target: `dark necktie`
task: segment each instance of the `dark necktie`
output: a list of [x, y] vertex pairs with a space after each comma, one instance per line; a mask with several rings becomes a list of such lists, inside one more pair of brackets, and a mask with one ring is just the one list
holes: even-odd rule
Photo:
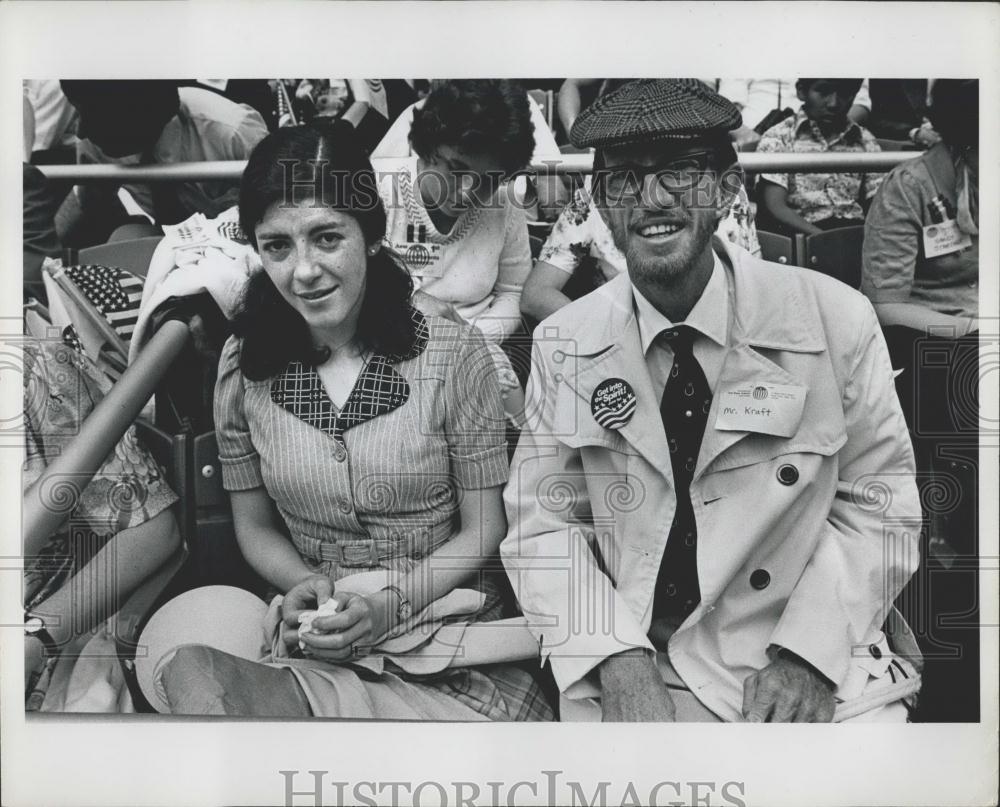
[[679, 326], [660, 334], [674, 352], [674, 361], [665, 388], [660, 409], [669, 447], [676, 497], [676, 510], [659, 572], [654, 599], [654, 616], [686, 618], [701, 600], [697, 574], [697, 530], [689, 491], [712, 400], [712, 394], [702, 369], [693, 353], [693, 342], [696, 332], [687, 326]]

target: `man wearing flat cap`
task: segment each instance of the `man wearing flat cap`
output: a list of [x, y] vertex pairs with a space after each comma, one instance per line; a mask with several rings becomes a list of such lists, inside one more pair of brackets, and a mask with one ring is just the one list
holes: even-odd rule
[[852, 288], [816, 272], [764, 262], [712, 235], [741, 179], [728, 133], [742, 124], [737, 108], [696, 80], [637, 80], [605, 95], [579, 116], [570, 135], [575, 146], [595, 146], [595, 200], [627, 262], [627, 272], [546, 319], [536, 329], [524, 428], [505, 496], [510, 527], [501, 552], [518, 598], [562, 695], [562, 719], [734, 721], [906, 720], [905, 701], [920, 689], [915, 643], [891, 603], [916, 568], [920, 516], [912, 453], [893, 385], [892, 370], [872, 307]]

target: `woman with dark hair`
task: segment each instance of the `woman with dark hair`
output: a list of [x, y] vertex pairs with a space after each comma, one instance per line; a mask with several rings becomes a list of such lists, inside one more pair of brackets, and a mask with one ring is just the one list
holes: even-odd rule
[[[928, 524], [921, 553], [921, 564], [933, 573], [918, 573], [910, 587], [918, 590], [905, 599], [908, 603], [934, 604], [930, 616], [935, 628], [920, 639], [927, 658], [919, 710], [920, 720], [978, 720], [977, 523], [979, 392], [980, 368], [979, 339], [978, 80], [937, 79], [932, 85], [929, 117], [942, 141], [915, 159], [900, 164], [885, 178], [866, 219], [861, 290], [871, 299], [886, 337], [894, 367], [901, 370], [895, 385], [913, 438], [916, 458], [927, 496], [923, 496]], [[957, 656], [942, 656], [940, 647], [959, 646]], [[937, 619], [941, 614], [963, 614], [961, 621]], [[955, 491], [955, 496], [938, 496], [941, 490]]]
[[273, 600], [269, 616], [274, 641], [260, 665], [204, 644], [182, 646], [158, 667], [166, 705], [174, 712], [477, 720], [551, 719], [551, 713], [529, 673], [504, 664], [456, 670], [422, 661], [420, 676], [405, 662], [410, 649], [427, 643], [428, 635], [384, 656], [386, 643], [456, 611], [474, 622], [500, 616], [500, 593], [484, 569], [507, 529], [500, 495], [508, 470], [496, 371], [480, 332], [412, 308], [410, 279], [382, 250], [385, 217], [371, 168], [348, 127], [278, 129], [252, 153], [240, 189], [240, 224], [262, 259], [263, 271], [253, 280], [222, 355], [215, 399], [215, 418], [224, 485], [230, 492], [237, 541], [249, 564], [284, 597]]

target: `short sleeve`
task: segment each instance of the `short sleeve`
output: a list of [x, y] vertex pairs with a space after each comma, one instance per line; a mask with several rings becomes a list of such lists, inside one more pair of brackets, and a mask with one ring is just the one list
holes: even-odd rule
[[571, 202], [563, 208], [550, 234], [542, 248], [538, 260], [549, 264], [571, 275], [577, 268], [583, 255], [590, 249], [590, 237], [586, 230], [587, 221], [590, 214], [590, 205], [577, 194]]
[[260, 114], [255, 110], [245, 105], [241, 105], [245, 113], [240, 125], [232, 130], [229, 140], [228, 149], [230, 159], [247, 159], [257, 144], [267, 136], [268, 132], [266, 124]]
[[912, 198], [907, 175], [898, 169], [890, 174], [882, 184], [866, 217], [861, 291], [874, 303], [907, 302], [910, 298], [918, 255], [922, 221], [919, 211], [920, 201]]
[[[758, 143], [756, 151], [760, 153], [777, 153], [792, 151], [782, 135], [787, 122], [783, 122], [765, 132]], [[789, 186], [788, 175], [783, 173], [760, 173], [759, 178], [773, 183], [787, 189]]]
[[224, 488], [231, 491], [246, 490], [264, 486], [260, 468], [260, 459], [252, 441], [244, 407], [245, 394], [244, 379], [238, 363], [242, 341], [233, 336], [228, 339], [221, 354], [214, 400], [214, 414], [218, 447]]
[[467, 490], [488, 488], [504, 484], [509, 476], [506, 443], [506, 423], [495, 362], [483, 335], [476, 328], [462, 328], [455, 345], [455, 358], [446, 377], [445, 398], [445, 417], [446, 439], [453, 473], [460, 487]]

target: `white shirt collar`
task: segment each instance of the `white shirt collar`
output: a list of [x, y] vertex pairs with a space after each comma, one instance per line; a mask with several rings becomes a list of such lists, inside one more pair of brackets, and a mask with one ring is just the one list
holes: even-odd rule
[[689, 326], [723, 347], [727, 344], [729, 315], [729, 284], [726, 270], [718, 254], [713, 250], [713, 269], [709, 280], [702, 294], [683, 323], [673, 323], [649, 302], [632, 283], [632, 288], [642, 347], [645, 355], [656, 338], [661, 332], [681, 324]]

